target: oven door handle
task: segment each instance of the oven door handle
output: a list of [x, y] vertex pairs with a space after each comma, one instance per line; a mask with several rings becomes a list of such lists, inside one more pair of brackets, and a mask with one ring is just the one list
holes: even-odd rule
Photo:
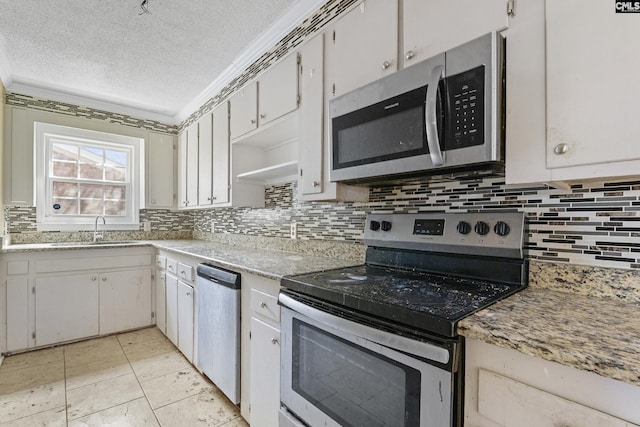
[[440, 79], [444, 77], [444, 65], [437, 65], [432, 70], [428, 83], [425, 104], [425, 128], [427, 136], [427, 142], [431, 159], [434, 166], [442, 166], [444, 163], [443, 154], [440, 148], [438, 133], [436, 111], [436, 105], [438, 88]]
[[280, 304], [308, 318], [337, 330], [351, 334], [394, 350], [410, 354], [426, 359], [444, 364], [448, 363], [450, 359], [450, 353], [448, 349], [431, 344], [387, 332], [354, 322], [320, 310], [305, 304], [281, 292], [278, 298]]

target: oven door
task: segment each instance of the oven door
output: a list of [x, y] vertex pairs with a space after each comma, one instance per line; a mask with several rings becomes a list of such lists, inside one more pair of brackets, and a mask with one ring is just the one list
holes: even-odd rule
[[281, 379], [282, 425], [297, 425], [290, 414], [294, 414], [307, 425], [343, 427], [356, 426], [390, 426], [439, 427], [452, 425], [454, 400], [454, 374], [441, 367], [451, 363], [453, 356], [448, 348], [400, 336], [354, 322], [307, 305], [281, 292], [279, 299], [282, 307], [281, 330]]

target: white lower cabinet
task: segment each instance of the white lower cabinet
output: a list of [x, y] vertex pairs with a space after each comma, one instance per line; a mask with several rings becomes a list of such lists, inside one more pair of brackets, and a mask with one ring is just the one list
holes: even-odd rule
[[280, 308], [277, 302], [277, 297], [279, 289], [279, 281], [274, 280], [248, 274], [242, 274], [241, 301], [241, 415], [252, 425], [263, 427], [277, 427], [280, 396]]
[[104, 273], [99, 274], [99, 333], [103, 335], [121, 331], [143, 327], [152, 324], [151, 289], [151, 269], [144, 269], [128, 270], [116, 272]]
[[585, 426], [630, 427], [640, 425], [640, 414], [637, 409], [637, 403], [640, 399], [640, 387], [523, 354], [513, 350], [502, 348], [475, 340], [466, 339], [465, 369], [464, 425], [470, 427], [522, 427]]
[[166, 337], [178, 347], [178, 278], [167, 273], [166, 280]]
[[6, 328], [0, 328], [0, 351], [15, 352], [75, 340], [153, 325], [151, 270], [152, 247], [134, 248], [66, 250], [3, 254], [0, 260], [0, 276], [7, 279], [0, 281], [0, 295], [6, 295], [6, 300], [0, 299], [0, 319], [6, 319]]
[[35, 346], [41, 346], [98, 335], [99, 331], [99, 282], [96, 274], [81, 274], [39, 278], [35, 280]]
[[177, 297], [178, 313], [178, 347], [189, 361], [193, 361], [194, 349], [194, 288], [190, 285], [182, 281], [178, 281]]
[[160, 331], [166, 335], [166, 273], [157, 268], [155, 278], [156, 309], [155, 311], [156, 325]]
[[280, 372], [280, 330], [255, 317], [251, 317], [251, 324], [251, 392], [251, 425], [270, 426], [278, 427], [278, 412], [280, 400], [279, 390]]

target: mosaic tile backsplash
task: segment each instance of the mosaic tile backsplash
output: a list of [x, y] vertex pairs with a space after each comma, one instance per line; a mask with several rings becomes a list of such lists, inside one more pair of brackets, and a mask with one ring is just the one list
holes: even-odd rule
[[[265, 208], [224, 208], [191, 211], [141, 210], [141, 221], [151, 220], [153, 231], [164, 232], [194, 233], [197, 238], [206, 238], [214, 223], [215, 233], [265, 237], [288, 238], [292, 221], [297, 224], [297, 239], [362, 244], [366, 214], [373, 212], [411, 213], [426, 212], [523, 211], [528, 217], [526, 254], [530, 259], [535, 260], [631, 269], [640, 269], [640, 181], [574, 185], [569, 191], [540, 186], [520, 186], [506, 185], [503, 178], [495, 177], [452, 182], [424, 181], [407, 181], [403, 185], [371, 188], [369, 203], [325, 203], [301, 201], [298, 197], [296, 182], [267, 187], [265, 191]], [[7, 207], [5, 212], [14, 243], [20, 239], [19, 233], [35, 234], [35, 208]]]

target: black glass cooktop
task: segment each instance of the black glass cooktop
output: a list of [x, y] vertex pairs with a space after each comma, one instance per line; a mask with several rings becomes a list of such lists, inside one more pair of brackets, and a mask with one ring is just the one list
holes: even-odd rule
[[359, 266], [283, 278], [281, 284], [285, 288], [363, 313], [426, 331], [450, 337], [456, 336], [456, 323], [463, 318], [525, 287], [507, 283], [472, 279], [450, 275], [443, 275], [366, 265]]

